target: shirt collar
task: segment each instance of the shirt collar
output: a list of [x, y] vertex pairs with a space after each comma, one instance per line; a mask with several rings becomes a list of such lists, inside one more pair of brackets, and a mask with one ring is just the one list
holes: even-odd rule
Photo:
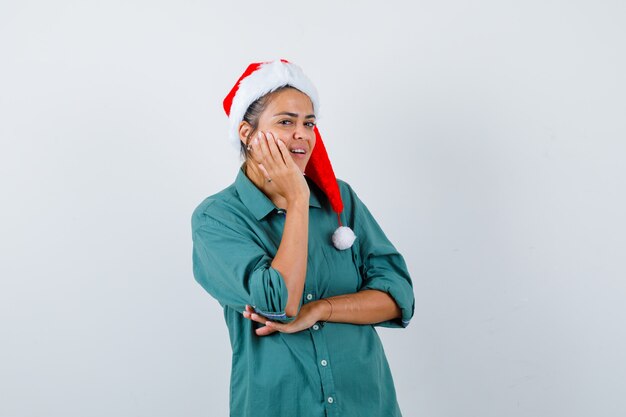
[[[243, 164], [239, 170], [235, 182], [235, 186], [241, 200], [254, 216], [257, 220], [261, 220], [271, 212], [278, 209], [273, 203], [246, 175], [243, 170]], [[321, 208], [320, 200], [317, 194], [320, 190], [316, 187], [311, 187], [312, 181], [307, 178], [310, 190], [310, 196], [309, 207]]]

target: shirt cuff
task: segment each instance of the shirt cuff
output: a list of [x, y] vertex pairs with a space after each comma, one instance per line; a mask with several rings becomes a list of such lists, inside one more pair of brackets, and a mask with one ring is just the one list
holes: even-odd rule
[[252, 306], [257, 314], [264, 316], [270, 320], [285, 323], [292, 321], [295, 317], [287, 316], [284, 310], [288, 299], [288, 293], [287, 288], [281, 275], [277, 270], [271, 267], [267, 267], [253, 271], [253, 275], [250, 280], [250, 290], [252, 302]]
[[414, 312], [414, 299], [412, 287], [406, 281], [396, 282], [391, 282], [383, 278], [376, 279], [376, 277], [360, 289], [362, 290], [371, 289], [381, 291], [390, 295], [399, 307], [401, 311], [401, 316], [402, 317], [374, 324], [377, 326], [393, 328], [406, 328], [410, 322]]
[[296, 318], [288, 316], [283, 312], [271, 312], [265, 311], [255, 306], [252, 306], [256, 313], [263, 316], [272, 321], [284, 323], [288, 323], [294, 320]]

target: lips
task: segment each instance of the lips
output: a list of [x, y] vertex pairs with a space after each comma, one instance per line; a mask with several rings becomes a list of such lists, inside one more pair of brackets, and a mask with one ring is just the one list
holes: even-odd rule
[[292, 154], [299, 155], [306, 155], [308, 152], [307, 148], [303, 146], [297, 146], [297, 145], [289, 148], [289, 150]]

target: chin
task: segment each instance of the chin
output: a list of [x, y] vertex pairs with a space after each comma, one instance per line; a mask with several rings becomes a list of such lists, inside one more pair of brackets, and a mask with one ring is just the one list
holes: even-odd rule
[[298, 167], [302, 173], [304, 173], [307, 165], [308, 161], [305, 162], [301, 160], [294, 160], [294, 162]]
[[304, 173], [308, 164], [308, 160], [307, 163], [300, 165], [298, 165], [298, 166], [303, 173]]

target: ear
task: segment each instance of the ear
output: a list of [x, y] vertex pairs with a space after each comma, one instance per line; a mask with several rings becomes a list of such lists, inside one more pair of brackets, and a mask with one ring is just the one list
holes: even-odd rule
[[246, 145], [248, 136], [252, 133], [252, 127], [248, 122], [244, 121], [243, 121], [239, 123], [238, 131], [240, 140], [242, 141], [244, 145]]

